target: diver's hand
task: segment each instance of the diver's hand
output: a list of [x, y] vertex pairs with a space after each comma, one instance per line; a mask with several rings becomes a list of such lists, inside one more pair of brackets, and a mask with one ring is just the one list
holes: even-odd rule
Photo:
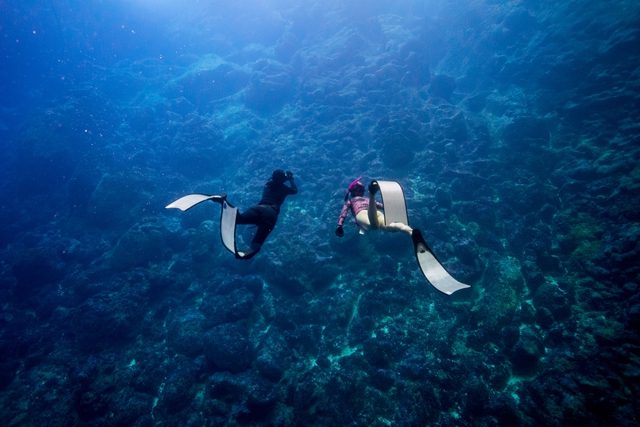
[[341, 237], [345, 236], [344, 235], [344, 232], [343, 227], [339, 225], [336, 229], [335, 232], [336, 236]]
[[289, 181], [292, 181], [293, 179], [293, 173], [290, 171], [286, 171], [286, 173], [285, 174]]

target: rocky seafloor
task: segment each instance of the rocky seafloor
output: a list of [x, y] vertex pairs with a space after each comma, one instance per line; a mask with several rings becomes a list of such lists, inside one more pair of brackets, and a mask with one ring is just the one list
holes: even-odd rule
[[[633, 2], [454, 2], [356, 2], [258, 3], [249, 11], [235, 5], [203, 5], [164, 24], [163, 40], [183, 49], [163, 56], [84, 34], [92, 24], [58, 10], [57, 22], [86, 58], [73, 62], [65, 76], [47, 74], [21, 104], [3, 106], [0, 237], [0, 424], [7, 426], [49, 425], [108, 426], [343, 426], [638, 426], [640, 362], [640, 192], [640, 8]], [[342, 240], [333, 234], [347, 184], [358, 177], [397, 180], [404, 187], [410, 218], [454, 277], [473, 286], [450, 297], [438, 293], [420, 274], [408, 236], [374, 233], [361, 236], [350, 223]], [[287, 199], [276, 227], [258, 256], [248, 262], [237, 261], [220, 243], [218, 204], [203, 205], [185, 213], [164, 210], [164, 206], [187, 192], [224, 193], [243, 210], [259, 200], [263, 184], [275, 167], [293, 170], [300, 193]], [[128, 53], [108, 61], [97, 56], [123, 49]]]

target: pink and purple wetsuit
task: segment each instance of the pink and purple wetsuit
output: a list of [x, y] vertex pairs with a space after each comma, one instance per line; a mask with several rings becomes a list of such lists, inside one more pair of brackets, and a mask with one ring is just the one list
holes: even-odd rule
[[[360, 211], [368, 210], [369, 206], [369, 198], [362, 196], [356, 196], [346, 201], [341, 211], [338, 222], [338, 226], [343, 226], [343, 225], [350, 210], [354, 217], [355, 218]], [[376, 206], [381, 209], [383, 208], [383, 204], [376, 201]]]

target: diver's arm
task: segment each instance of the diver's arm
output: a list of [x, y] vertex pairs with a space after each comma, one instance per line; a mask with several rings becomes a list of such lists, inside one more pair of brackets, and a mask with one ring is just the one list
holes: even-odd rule
[[343, 224], [347, 216], [350, 209], [351, 203], [349, 199], [344, 205], [341, 211], [339, 218], [337, 227], [335, 231], [335, 234], [339, 237], [343, 237], [344, 235]]
[[293, 179], [294, 178], [290, 178], [290, 195], [297, 194], [298, 190], [298, 189]]
[[348, 215], [351, 203], [349, 199], [344, 205], [341, 211], [338, 222], [338, 226], [343, 226], [345, 220]]
[[286, 175], [290, 183], [290, 190], [289, 194], [294, 195], [292, 194], [297, 194], [298, 190], [293, 177], [293, 173], [287, 170]]

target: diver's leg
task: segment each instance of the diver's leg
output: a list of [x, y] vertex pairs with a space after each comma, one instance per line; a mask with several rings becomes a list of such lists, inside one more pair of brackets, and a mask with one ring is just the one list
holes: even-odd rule
[[356, 222], [358, 226], [362, 229], [367, 230], [367, 231], [371, 229], [370, 223], [369, 221], [368, 212], [362, 211], [356, 215]]
[[262, 216], [260, 224], [258, 225], [258, 229], [252, 241], [251, 248], [257, 250], [259, 250], [264, 242], [275, 226], [277, 221], [277, 215], [276, 211], [272, 208], [268, 207], [261, 208], [261, 216]]
[[378, 218], [377, 205], [376, 207], [375, 195], [379, 190], [378, 183], [372, 182], [369, 186], [369, 196], [368, 217], [370, 224], [370, 228], [373, 230], [380, 228], [380, 224]]
[[395, 233], [395, 232], [402, 231], [407, 232], [410, 236], [413, 230], [408, 226], [400, 222], [394, 222], [388, 225], [386, 225], [384, 214], [378, 210], [377, 214], [379, 229], [383, 230], [383, 231]]
[[239, 211], [236, 218], [236, 224], [245, 225], [258, 225], [261, 221], [261, 215], [257, 206], [255, 206], [241, 213]]
[[252, 241], [249, 249], [245, 253], [244, 259], [248, 259], [254, 256], [258, 252], [259, 252], [264, 242], [270, 233], [273, 229], [273, 227], [265, 223], [261, 223], [263, 224], [258, 225], [258, 229]]
[[386, 231], [391, 232], [395, 232], [402, 231], [407, 233], [412, 236], [413, 229], [407, 225], [404, 224], [400, 222], [394, 222], [388, 225], [382, 225], [381, 228]]
[[257, 222], [258, 229], [252, 241], [249, 249], [245, 251], [241, 259], [249, 259], [256, 255], [260, 250], [264, 242], [275, 226], [277, 219], [277, 215], [274, 209], [266, 207], [255, 207], [251, 209], [258, 214], [259, 218]]

